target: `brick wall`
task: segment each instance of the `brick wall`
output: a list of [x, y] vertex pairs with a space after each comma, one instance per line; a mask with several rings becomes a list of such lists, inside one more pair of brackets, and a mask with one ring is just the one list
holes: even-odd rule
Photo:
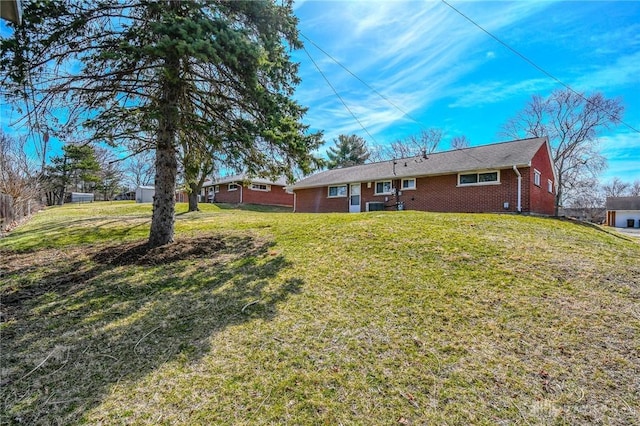
[[219, 192], [215, 194], [214, 202], [237, 204], [241, 202], [244, 204], [257, 204], [281, 206], [293, 206], [293, 202], [294, 198], [293, 194], [287, 193], [283, 186], [273, 185], [270, 186], [270, 191], [265, 191], [253, 190], [249, 187], [238, 185], [236, 190], [229, 191], [228, 184], [219, 184]]
[[266, 191], [254, 190], [249, 187], [243, 187], [243, 203], [248, 204], [258, 204], [284, 206], [293, 206], [293, 202], [294, 198], [293, 194], [286, 192], [283, 186], [271, 185], [270, 187], [270, 191]]
[[333, 212], [348, 212], [348, 197], [342, 197], [328, 198], [328, 191], [327, 187], [320, 187], [294, 191], [296, 192], [295, 209], [298, 212], [322, 213]]
[[[532, 165], [528, 178], [529, 181], [527, 186], [530, 193], [531, 207], [531, 211], [539, 214], [554, 215], [555, 197], [555, 178], [553, 172], [553, 166], [546, 145], [543, 145], [534, 156], [531, 161]], [[535, 185], [534, 180], [534, 169], [539, 171], [541, 175], [540, 186]], [[551, 180], [553, 185], [552, 192], [548, 192], [548, 180]]]

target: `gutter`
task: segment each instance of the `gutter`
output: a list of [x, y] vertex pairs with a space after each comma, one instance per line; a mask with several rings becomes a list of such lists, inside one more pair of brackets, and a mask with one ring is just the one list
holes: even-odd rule
[[517, 196], [517, 210], [520, 214], [522, 210], [521, 205], [522, 184], [522, 177], [516, 165], [513, 165], [513, 169], [517, 176], [518, 185]]

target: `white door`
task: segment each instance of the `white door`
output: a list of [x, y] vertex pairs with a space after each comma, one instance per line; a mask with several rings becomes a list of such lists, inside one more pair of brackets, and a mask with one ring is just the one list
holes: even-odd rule
[[355, 184], [350, 184], [349, 200], [349, 213], [357, 213], [361, 212], [361, 183]]

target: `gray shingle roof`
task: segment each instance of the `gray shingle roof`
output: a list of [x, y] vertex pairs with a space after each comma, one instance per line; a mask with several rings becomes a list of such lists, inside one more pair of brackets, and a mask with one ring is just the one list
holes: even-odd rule
[[280, 177], [275, 181], [268, 179], [258, 177], [250, 178], [246, 175], [242, 174], [237, 174], [224, 177], [217, 178], [213, 181], [207, 180], [203, 185], [203, 187], [214, 185], [232, 183], [241, 183], [245, 181], [248, 181], [252, 183], [261, 184], [274, 185], [287, 186], [286, 177]]
[[606, 197], [606, 209], [611, 211], [612, 210], [640, 210], [640, 196], [634, 196], [630, 197]]
[[547, 140], [546, 138], [533, 138], [492, 144], [469, 148], [448, 151], [429, 154], [426, 159], [420, 156], [380, 162], [324, 171], [308, 177], [298, 182], [293, 186], [293, 190], [338, 184], [344, 184], [379, 180], [440, 175], [471, 171], [510, 168], [515, 165], [519, 167], [529, 166], [534, 155]]

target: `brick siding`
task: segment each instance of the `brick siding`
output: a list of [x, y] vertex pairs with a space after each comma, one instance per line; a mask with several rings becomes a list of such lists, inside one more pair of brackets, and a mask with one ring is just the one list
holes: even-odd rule
[[252, 189], [238, 184], [237, 190], [228, 191], [228, 184], [219, 184], [219, 193], [215, 193], [214, 202], [237, 204], [241, 202], [244, 204], [256, 204], [280, 206], [293, 206], [293, 202], [294, 198], [293, 194], [286, 192], [283, 186], [273, 185], [270, 186], [270, 191], [261, 191]]

